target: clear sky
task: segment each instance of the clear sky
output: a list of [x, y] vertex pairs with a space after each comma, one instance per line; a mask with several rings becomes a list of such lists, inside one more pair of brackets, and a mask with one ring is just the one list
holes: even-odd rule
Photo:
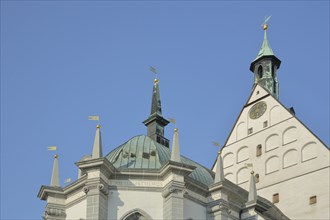
[[[329, 1], [89, 1], [1, 1], [1, 219], [40, 219], [46, 202], [38, 200], [37, 195], [41, 185], [48, 185], [50, 181], [54, 152], [47, 151], [47, 146], [56, 145], [58, 149], [61, 184], [65, 186], [64, 179], [71, 177], [74, 181], [78, 175], [75, 163], [85, 154], [91, 154], [96, 122], [86, 120], [89, 115], [100, 115], [104, 155], [135, 135], [146, 134], [146, 128], [142, 123], [149, 115], [154, 74], [148, 70], [153, 65], [158, 71], [164, 117], [176, 118], [180, 134], [181, 153], [207, 167], [211, 167], [216, 157], [217, 148], [212, 145], [212, 141], [224, 143], [240, 111], [250, 94], [253, 83], [253, 76], [249, 69], [250, 64], [258, 54], [263, 38], [261, 24], [266, 15], [272, 15], [269, 22], [268, 39], [275, 54], [282, 62], [278, 75], [280, 86], [280, 101], [287, 107], [294, 107], [297, 117], [329, 147]], [[171, 140], [174, 126], [168, 124], [165, 135]]]

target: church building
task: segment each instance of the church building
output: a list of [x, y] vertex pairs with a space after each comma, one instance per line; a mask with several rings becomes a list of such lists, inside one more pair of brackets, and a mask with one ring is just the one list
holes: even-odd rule
[[240, 113], [224, 145], [218, 155], [214, 155], [215, 160], [213, 168], [207, 168], [191, 159], [180, 154], [179, 133], [178, 127], [174, 129], [172, 142], [164, 134], [164, 128], [171, 122], [163, 116], [158, 78], [154, 80], [150, 116], [143, 122], [147, 128], [147, 135], [140, 135], [133, 137], [106, 154], [102, 153], [101, 126], [97, 124], [94, 142], [91, 155], [83, 156], [81, 160], [75, 163], [77, 165], [78, 179], [64, 187], [60, 187], [58, 156], [55, 155], [51, 181], [49, 186], [42, 185], [37, 197], [47, 202], [42, 217], [47, 220], [118, 219], [122, 220], [163, 219], [173, 220], [190, 219], [218, 220], [287, 219], [329, 219], [330, 204], [329, 183], [329, 148], [295, 116], [293, 108], [286, 108], [279, 100], [279, 83], [277, 79], [277, 72], [280, 67], [281, 62], [274, 54], [268, 42], [266, 33], [268, 26], [264, 24], [264, 39], [259, 53], [250, 66], [254, 79], [254, 85], [249, 98]]

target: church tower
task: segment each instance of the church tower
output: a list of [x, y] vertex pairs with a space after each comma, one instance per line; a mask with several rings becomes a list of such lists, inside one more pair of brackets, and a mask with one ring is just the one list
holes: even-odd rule
[[165, 147], [169, 147], [169, 140], [164, 137], [164, 127], [170, 122], [162, 116], [162, 112], [160, 95], [159, 86], [159, 80], [156, 78], [154, 81], [153, 92], [152, 97], [151, 112], [149, 117], [144, 121], [143, 122], [147, 128], [148, 130], [147, 135], [153, 140], [165, 146]]
[[279, 86], [277, 78], [277, 70], [279, 69], [281, 62], [274, 54], [267, 39], [267, 32], [268, 26], [265, 22], [263, 26], [264, 34], [264, 39], [260, 50], [255, 60], [251, 63], [250, 68], [254, 75], [254, 84], [258, 84], [268, 91], [272, 95], [277, 99], [279, 99]]

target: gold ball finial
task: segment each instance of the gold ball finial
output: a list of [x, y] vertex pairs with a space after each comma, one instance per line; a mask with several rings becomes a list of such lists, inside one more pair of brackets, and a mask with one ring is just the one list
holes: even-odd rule
[[175, 127], [174, 132], [178, 132], [178, 128], [176, 128]]
[[252, 176], [254, 173], [254, 171], [251, 171]]
[[268, 25], [266, 24], [267, 23], [263, 24], [263, 30], [267, 30], [268, 29]]
[[158, 84], [159, 82], [159, 81], [156, 77], [154, 80], [154, 84]]
[[101, 125], [98, 124], [96, 127], [97, 128], [101, 128]]
[[57, 153], [56, 155], [55, 153], [54, 158], [57, 159], [58, 157]]

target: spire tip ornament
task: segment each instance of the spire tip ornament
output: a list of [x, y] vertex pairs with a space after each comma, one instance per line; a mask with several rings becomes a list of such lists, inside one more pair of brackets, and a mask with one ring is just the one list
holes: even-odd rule
[[270, 16], [266, 17], [265, 18], [265, 19], [263, 23], [262, 22], [262, 27], [265, 32], [268, 28], [268, 26], [267, 21], [272, 17]]
[[268, 25], [267, 24], [263, 24], [263, 30], [267, 30], [268, 29]]

